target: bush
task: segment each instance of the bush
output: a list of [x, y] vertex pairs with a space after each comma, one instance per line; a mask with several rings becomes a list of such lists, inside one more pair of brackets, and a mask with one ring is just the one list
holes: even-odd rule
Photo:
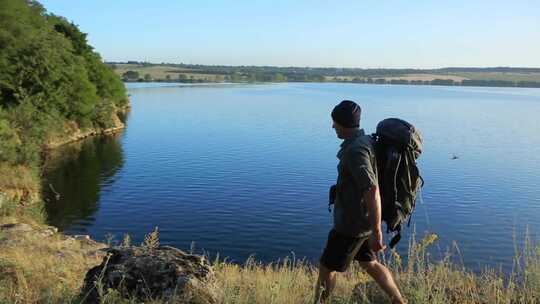
[[0, 144], [1, 142], [0, 149], [0, 162], [11, 162], [17, 158], [17, 148], [21, 142], [15, 132], [10, 126], [9, 122], [4, 118], [0, 108]]

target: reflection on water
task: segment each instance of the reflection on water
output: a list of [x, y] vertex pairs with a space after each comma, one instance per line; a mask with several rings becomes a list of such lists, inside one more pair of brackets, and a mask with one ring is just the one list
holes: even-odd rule
[[69, 144], [53, 151], [46, 163], [45, 168], [43, 189], [46, 202], [46, 209], [49, 223], [62, 229], [69, 227], [76, 223], [80, 225], [91, 224], [94, 220], [93, 215], [98, 210], [101, 189], [111, 183], [118, 170], [122, 167], [124, 160], [122, 148], [120, 141], [121, 133], [111, 135], [89, 138], [75, 143]]

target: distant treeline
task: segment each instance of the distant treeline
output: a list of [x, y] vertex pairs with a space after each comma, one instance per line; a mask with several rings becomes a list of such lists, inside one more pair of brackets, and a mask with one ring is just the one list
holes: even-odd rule
[[[372, 78], [363, 79], [355, 78], [349, 82], [358, 83], [389, 84], [414, 85], [431, 85], [454, 86], [452, 85], [461, 86], [473, 86], [496, 87], [533, 87], [540, 88], [540, 82], [517, 81], [519, 82], [500, 80], [468, 80], [456, 81], [449, 79], [420, 80], [413, 80], [399, 79], [387, 80], [383, 78], [372, 79]], [[341, 80], [335, 80], [341, 82], [348, 82]]]
[[[160, 66], [182, 70], [189, 70], [189, 74], [202, 74], [221, 75], [221, 81], [232, 82], [320, 82], [328, 81], [335, 82], [369, 83], [380, 84], [445, 85], [481, 86], [498, 87], [540, 87], [540, 82], [528, 81], [494, 80], [487, 79], [455, 81], [450, 79], [416, 80], [398, 79], [390, 80], [385, 78], [394, 77], [402, 77], [413, 74], [418, 75], [426, 74], [442, 75], [455, 75], [461, 73], [510, 73], [531, 74], [540, 73], [540, 68], [522, 68], [504, 67], [482, 68], [452, 68], [430, 69], [372, 69], [350, 68], [326, 68], [255, 66], [232, 66], [210, 65], [177, 64], [165, 63], [159, 64], [144, 62], [129, 61], [125, 62], [107, 62], [112, 68], [124, 64], [135, 65], [142, 68], [147, 67]], [[126, 71], [123, 76], [124, 81], [151, 81], [149, 75], [140, 75], [135, 71]], [[153, 81], [182, 82], [203, 82], [203, 79], [188, 78], [180, 72], [177, 78], [158, 79]]]
[[299, 74], [326, 76], [337, 76], [380, 77], [384, 77], [401, 76], [409, 74], [437, 74], [478, 72], [491, 73], [489, 72], [512, 73], [540, 73], [540, 68], [499, 67], [481, 68], [463, 68], [459, 67], [451, 68], [429, 69], [374, 69], [352, 68], [338, 68], [306, 67], [287, 67], [265, 66], [237, 66], [211, 65], [163, 63], [158, 64], [154, 63], [133, 61], [125, 62], [106, 62], [111, 65], [120, 64], [134, 64], [142, 66], [165, 66], [186, 69], [191, 69], [199, 71], [200, 73], [215, 74], [223, 74], [223, 75], [235, 73], [262, 74], [271, 74], [280, 73], [287, 76], [293, 76]]
[[47, 13], [37, 1], [15, 0], [0, 0], [0, 163], [35, 165], [39, 159], [39, 153], [45, 140], [53, 136], [63, 136], [67, 126], [80, 129], [91, 128], [106, 128], [113, 125], [113, 113], [115, 108], [124, 106], [127, 101], [126, 91], [123, 83], [110, 67], [103, 63], [102, 59], [87, 42], [86, 37], [75, 25], [62, 17]]

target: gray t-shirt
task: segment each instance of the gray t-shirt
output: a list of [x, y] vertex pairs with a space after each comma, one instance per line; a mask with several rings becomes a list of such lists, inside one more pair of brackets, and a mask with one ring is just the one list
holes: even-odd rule
[[336, 187], [336, 195], [334, 211], [334, 227], [336, 231], [344, 235], [353, 237], [366, 236], [371, 232], [370, 225], [368, 218], [367, 207], [363, 199], [364, 192], [368, 189], [377, 184], [377, 171], [375, 153], [372, 138], [364, 133], [362, 128], [352, 137], [347, 139], [341, 144], [341, 148], [337, 155], [339, 160], [338, 169], [338, 175]]

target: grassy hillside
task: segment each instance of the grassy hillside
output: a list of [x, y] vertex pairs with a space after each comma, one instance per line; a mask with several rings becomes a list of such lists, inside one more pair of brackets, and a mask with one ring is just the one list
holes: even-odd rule
[[[147, 81], [188, 81], [192, 80], [196, 82], [202, 81], [207, 82], [218, 82], [226, 80], [223, 75], [209, 73], [205, 73], [197, 69], [181, 68], [172, 66], [160, 65], [146, 66], [134, 64], [120, 64], [113, 66], [116, 74], [120, 77], [126, 78], [125, 80], [130, 80], [134, 81], [139, 79]], [[129, 71], [135, 72], [139, 75], [137, 79], [129, 79], [124, 75]]]
[[448, 75], [453, 75], [461, 77], [472, 80], [497, 80], [518, 82], [521, 81], [536, 82], [540, 82], [540, 73], [533, 72], [529, 73], [509, 72], [459, 72], [461, 73], [450, 74]]

